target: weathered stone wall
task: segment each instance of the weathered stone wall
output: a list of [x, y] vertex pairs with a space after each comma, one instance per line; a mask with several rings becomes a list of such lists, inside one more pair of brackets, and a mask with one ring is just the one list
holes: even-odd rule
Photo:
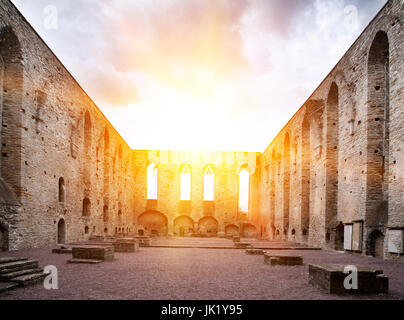
[[[321, 84], [263, 153], [160, 151], [132, 151], [91, 100], [12, 4], [7, 0], [0, 0], [0, 126], [1, 146], [0, 169], [0, 248], [13, 250], [21, 248], [47, 246], [58, 242], [86, 240], [92, 235], [142, 232], [146, 234], [208, 235], [239, 234], [290, 240], [326, 248], [383, 256], [392, 259], [402, 259], [404, 223], [404, 139], [403, 27], [404, 19], [402, 0], [390, 0]], [[239, 173], [244, 168], [250, 173], [250, 190], [248, 215], [239, 212]], [[147, 167], [152, 163], [156, 164], [158, 175], [158, 199], [147, 199]], [[180, 200], [181, 171], [185, 165], [189, 166], [192, 183], [191, 200]], [[203, 201], [204, 172], [208, 165], [214, 172], [214, 201]]]
[[[1, 138], [2, 142], [1, 173], [4, 180], [12, 189], [21, 207], [21, 211], [13, 221], [8, 221], [8, 234], [18, 234], [18, 241], [10, 241], [10, 249], [46, 246], [56, 243], [59, 220], [64, 219], [66, 228], [65, 241], [83, 240], [91, 236], [115, 232], [114, 228], [128, 229], [134, 199], [133, 194], [132, 153], [129, 147], [91, 100], [17, 10], [8, 0], [0, 0], [0, 53], [3, 73], [1, 82], [2, 90], [2, 119]], [[83, 216], [83, 201], [87, 197], [90, 203], [88, 216]], [[104, 206], [108, 206], [108, 219], [104, 219]], [[0, 219], [6, 220], [3, 208], [0, 212]], [[63, 198], [59, 199], [59, 182]]]
[[332, 249], [341, 249], [344, 225], [353, 224], [353, 251], [368, 254], [382, 255], [389, 258], [400, 258], [400, 254], [388, 253], [389, 234], [393, 229], [404, 230], [404, 129], [402, 125], [404, 118], [404, 78], [403, 31], [404, 15], [402, 1], [397, 0], [388, 2], [308, 100], [278, 135], [261, 157], [256, 194], [260, 194], [259, 209], [254, 211], [254, 222], [267, 227], [269, 237], [288, 239]]
[[[227, 152], [169, 151], [145, 151], [139, 150], [134, 152], [135, 192], [135, 206], [133, 217], [133, 222], [139, 230], [149, 234], [153, 231], [159, 234], [172, 234], [181, 235], [181, 226], [185, 235], [197, 234], [214, 235], [218, 233], [230, 233], [236, 229], [247, 234], [250, 229], [248, 225], [248, 216], [239, 212], [239, 173], [244, 167], [251, 176], [255, 173], [257, 153]], [[147, 169], [150, 164], [155, 164], [157, 168], [158, 186], [158, 195], [157, 200], [147, 200]], [[191, 201], [181, 201], [181, 172], [185, 165], [189, 165], [191, 176]], [[214, 176], [214, 201], [204, 201], [204, 172], [209, 165], [212, 169]], [[250, 200], [249, 205], [249, 212], [251, 212], [253, 204]], [[250, 179], [250, 193], [253, 189], [251, 186], [253, 179]], [[154, 231], [152, 224], [155, 219]], [[250, 199], [254, 198], [251, 193]]]

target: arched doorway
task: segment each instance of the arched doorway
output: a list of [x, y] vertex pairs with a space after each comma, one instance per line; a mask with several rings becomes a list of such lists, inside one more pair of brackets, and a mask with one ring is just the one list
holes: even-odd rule
[[194, 234], [194, 223], [193, 219], [188, 216], [180, 216], [174, 220], [174, 234], [178, 236], [190, 236], [193, 232]]
[[148, 235], [163, 236], [167, 235], [168, 231], [168, 220], [166, 216], [162, 213], [157, 211], [148, 211], [138, 216], [138, 225], [143, 227], [144, 233]]
[[239, 227], [233, 224], [229, 225], [228, 224], [225, 228], [225, 232], [227, 236], [239, 236]]
[[344, 226], [342, 222], [335, 228], [335, 237], [334, 242], [335, 246], [335, 250], [339, 251], [343, 251], [344, 249]]
[[369, 242], [368, 240], [369, 246], [369, 255], [376, 257], [383, 257], [384, 247], [384, 237], [383, 233], [378, 230], [374, 230], [369, 236]]
[[65, 244], [66, 240], [66, 225], [64, 219], [60, 219], [58, 223], [57, 230], [57, 243], [60, 244]]
[[200, 233], [206, 234], [210, 236], [216, 236], [218, 232], [218, 223], [216, 219], [212, 217], [205, 217], [201, 219], [200, 219], [198, 224], [198, 228]]
[[[327, 99], [326, 110], [326, 123], [327, 129], [325, 150], [326, 152], [326, 188], [325, 195], [326, 199], [325, 204], [325, 229], [332, 230], [338, 218], [338, 188], [339, 180], [338, 182], [339, 144], [339, 89], [336, 83], [334, 81], [330, 87]], [[335, 243], [340, 240], [338, 234], [336, 233]], [[326, 233], [326, 242], [327, 240], [327, 234], [331, 237], [331, 232]], [[333, 231], [337, 231], [335, 228]]]
[[[385, 226], [388, 219], [388, 209], [389, 205], [388, 200], [390, 149], [390, 48], [387, 32], [379, 31], [375, 36], [370, 49], [368, 57], [368, 95], [367, 99], [368, 107], [367, 131], [366, 182], [366, 194], [367, 198], [366, 215], [367, 225], [372, 226]], [[381, 235], [375, 234], [375, 242]]]
[[0, 222], [0, 251], [8, 251], [9, 249], [9, 235], [8, 228]]
[[248, 238], [255, 238], [257, 235], [257, 230], [255, 226], [251, 224], [244, 224], [242, 228], [242, 236]]

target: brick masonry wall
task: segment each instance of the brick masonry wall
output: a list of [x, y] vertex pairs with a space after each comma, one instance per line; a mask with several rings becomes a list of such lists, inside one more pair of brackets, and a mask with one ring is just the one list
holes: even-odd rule
[[[255, 172], [257, 153], [230, 152], [168, 151], [138, 150], [134, 152], [135, 190], [135, 205], [133, 221], [137, 228], [143, 229], [143, 225], [139, 222], [139, 218], [142, 214], [155, 211], [163, 214], [167, 219], [168, 228], [167, 233], [171, 234], [178, 233], [175, 220], [180, 217], [190, 217], [194, 226], [193, 230], [196, 234], [200, 228], [199, 223], [205, 216], [210, 216], [217, 220], [218, 232], [226, 232], [226, 226], [237, 225], [242, 232], [243, 226], [248, 220], [238, 213], [239, 203], [239, 174], [244, 166], [253, 178]], [[158, 182], [158, 201], [147, 201], [147, 168], [152, 162], [157, 166]], [[191, 170], [191, 203], [185, 203], [180, 200], [181, 188], [181, 173], [183, 166], [188, 164]], [[214, 174], [214, 203], [207, 203], [204, 199], [204, 173], [207, 166], [211, 166]], [[253, 202], [249, 201], [249, 213], [253, 210]], [[254, 197], [250, 194], [250, 200]], [[253, 180], [251, 177], [250, 186]], [[253, 188], [249, 187], [252, 193]]]
[[[2, 41], [0, 45], [6, 68], [4, 88], [5, 95], [3, 113], [3, 122], [8, 121], [7, 126], [2, 133], [2, 176], [13, 189], [22, 209], [14, 223], [10, 224], [9, 234], [18, 233], [18, 241], [10, 242], [10, 249], [47, 246], [57, 242], [57, 226], [60, 219], [64, 219], [66, 224], [66, 241], [76, 241], [86, 239], [93, 235], [100, 235], [114, 232], [115, 228], [128, 228], [134, 201], [133, 191], [132, 160], [132, 151], [86, 94], [10, 2], [6, 0], [0, 0], [0, 32]], [[89, 149], [85, 150], [84, 131], [86, 111], [89, 115], [91, 120], [88, 138]], [[82, 217], [83, 200], [86, 196], [91, 202], [91, 216]], [[60, 177], [64, 178], [65, 202], [59, 204], [58, 193]], [[110, 220], [103, 221], [103, 208], [107, 203]], [[15, 77], [23, 79], [21, 88], [11, 84]], [[104, 179], [105, 171], [102, 163], [109, 163], [109, 179]], [[104, 152], [106, 131], [109, 136], [108, 152]], [[107, 194], [103, 193], [105, 182], [109, 185]], [[1, 214], [0, 219], [9, 220], [5, 215]], [[10, 43], [14, 45], [10, 52]], [[88, 233], [84, 233], [87, 226]]]
[[[255, 178], [260, 180], [256, 192], [260, 194], [259, 208], [254, 213], [254, 220], [257, 225], [266, 225], [270, 237], [284, 238], [332, 249], [336, 247], [336, 228], [339, 222], [348, 224], [359, 221], [363, 222], [362, 247], [361, 254], [368, 254], [372, 249], [372, 233], [376, 230], [380, 231], [384, 240], [384, 258], [402, 259], [402, 256], [387, 253], [388, 235], [391, 228], [404, 228], [404, 166], [404, 130], [402, 125], [404, 117], [403, 50], [403, 27], [404, 17], [402, 0], [388, 2], [308, 100], [278, 135], [263, 154], [260, 160], [261, 168], [260, 175]], [[305, 141], [309, 141], [310, 183], [310, 225], [307, 238], [303, 235], [302, 218], [305, 208], [304, 204], [305, 182], [302, 178], [307, 157], [303, 151]], [[286, 134], [291, 136], [290, 159], [290, 197], [284, 200], [283, 187], [285, 177], [283, 152], [285, 147], [284, 143]], [[381, 34], [386, 34], [388, 51], [386, 58], [388, 62], [387, 75], [372, 62], [371, 47], [379, 49], [376, 59], [383, 59], [383, 52], [380, 48], [383, 44]], [[287, 231], [283, 230], [284, 206], [289, 202], [290, 225]], [[310, 135], [304, 139], [303, 121], [305, 116], [309, 119]], [[330, 91], [338, 89], [336, 106]], [[268, 218], [274, 214], [274, 227]], [[275, 188], [275, 200], [271, 196], [271, 191]], [[389, 97], [387, 104], [384, 96], [387, 92]], [[379, 102], [375, 96], [374, 91], [379, 93]], [[389, 86], [386, 87], [384, 77], [388, 79]], [[389, 116], [384, 112], [386, 103]], [[383, 156], [386, 163], [382, 169]], [[384, 211], [389, 212], [383, 220]], [[384, 125], [388, 133], [385, 138]], [[387, 145], [387, 151], [382, 149]], [[283, 237], [283, 231], [288, 235]], [[280, 234], [276, 236], [276, 229]]]
[[[206, 232], [245, 229], [246, 233], [271, 238], [290, 240], [331, 249], [341, 249], [341, 226], [355, 223], [356, 252], [364, 254], [375, 253], [390, 259], [403, 259], [400, 255], [387, 252], [390, 232], [404, 229], [404, 147], [403, 20], [403, 5], [401, 0], [390, 0], [296, 114], [263, 153], [131, 150], [92, 101], [9, 1], [0, 0], [0, 16], [1, 156], [1, 180], [6, 190], [0, 202], [0, 228], [2, 243], [7, 237], [10, 249], [46, 246], [59, 241], [80, 241], [96, 235], [145, 231], [139, 221], [152, 227], [147, 232], [166, 224], [165, 234], [178, 233], [181, 226], [193, 232]], [[244, 165], [250, 174], [249, 218], [238, 213], [238, 174]], [[158, 201], [147, 201], [146, 172], [149, 163], [156, 163], [158, 170]], [[180, 176], [182, 165], [190, 164], [192, 180], [191, 202], [180, 202]], [[210, 164], [215, 173], [215, 202], [203, 202], [203, 171]], [[66, 226], [65, 239], [58, 239], [58, 226], [63, 228], [62, 218]], [[250, 218], [255, 226], [248, 225]], [[60, 189], [64, 195], [59, 199]]]

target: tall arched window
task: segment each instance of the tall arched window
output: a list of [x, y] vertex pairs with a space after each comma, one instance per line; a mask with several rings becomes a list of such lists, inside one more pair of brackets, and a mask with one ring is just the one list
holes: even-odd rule
[[158, 196], [158, 182], [157, 169], [156, 164], [152, 163], [148, 166], [147, 171], [147, 199], [150, 200], [157, 200]]
[[184, 165], [181, 172], [181, 191], [180, 200], [188, 201], [191, 200], [191, 170], [189, 166], [188, 165]]
[[249, 203], [249, 180], [250, 176], [247, 170], [243, 168], [239, 175], [239, 211], [244, 213], [248, 213]]
[[207, 166], [204, 172], [204, 201], [214, 201], [214, 174], [213, 170], [211, 166]]
[[86, 197], [83, 201], [82, 214], [84, 217], [89, 217], [91, 213], [90, 208], [91, 210], [91, 203], [89, 199], [87, 198]]
[[65, 183], [63, 178], [62, 176], [59, 180], [58, 193], [58, 199], [60, 203], [66, 202], [65, 201]]

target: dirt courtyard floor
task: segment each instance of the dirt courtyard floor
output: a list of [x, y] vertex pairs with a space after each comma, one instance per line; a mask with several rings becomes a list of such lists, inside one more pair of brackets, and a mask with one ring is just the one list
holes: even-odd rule
[[[115, 261], [93, 265], [72, 265], [65, 262], [72, 256], [52, 254], [50, 248], [43, 249], [32, 249], [9, 253], [0, 253], [0, 257], [11, 256], [25, 257], [39, 260], [41, 266], [54, 265], [58, 268], [59, 290], [44, 290], [43, 284], [25, 288], [20, 288], [7, 293], [0, 294], [0, 300], [37, 299], [95, 299], [178, 300], [231, 300], [312, 299], [316, 300], [327, 299], [404, 299], [404, 263], [387, 261], [380, 259], [326, 251], [295, 250], [279, 251], [275, 252], [303, 255], [305, 266], [271, 266], [264, 264], [264, 256], [251, 256], [246, 254], [244, 250], [189, 248], [142, 248], [136, 253], [115, 253]], [[389, 294], [372, 296], [344, 296], [330, 295], [308, 284], [308, 264], [336, 263], [350, 265], [363, 265], [381, 268], [390, 280]]]

